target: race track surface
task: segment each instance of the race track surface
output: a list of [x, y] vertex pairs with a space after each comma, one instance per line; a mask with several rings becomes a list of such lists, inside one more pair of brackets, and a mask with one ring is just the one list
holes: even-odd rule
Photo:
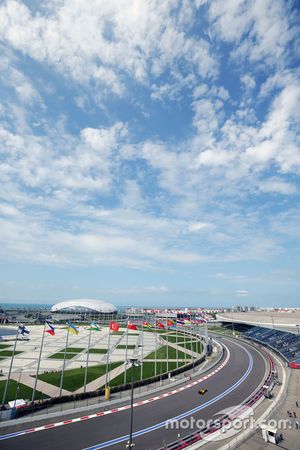
[[[263, 356], [255, 349], [249, 345], [226, 338], [222, 338], [222, 342], [226, 345], [230, 353], [230, 359], [223, 369], [202, 382], [175, 394], [144, 405], [134, 407], [134, 432], [139, 435], [134, 437], [135, 449], [154, 450], [166, 443], [176, 440], [179, 432], [183, 435], [187, 434], [189, 430], [166, 429], [164, 421], [178, 416], [190, 418], [209, 420], [215, 414], [225, 408], [240, 404], [243, 400], [247, 398], [263, 380], [265, 372], [265, 362]], [[117, 450], [125, 448], [130, 422], [130, 410], [124, 410], [116, 413], [92, 419], [7, 439], [0, 440], [0, 450], [35, 450], [39, 449], [48, 450], [74, 450], [106, 448]], [[24, 425], [9, 429], [10, 432], [40, 425], [33, 422], [30, 426]], [[202, 396], [198, 394], [199, 387], [207, 389], [207, 393]], [[56, 419], [59, 421], [67, 419], [67, 417]], [[1, 429], [3, 435], [9, 433]]]

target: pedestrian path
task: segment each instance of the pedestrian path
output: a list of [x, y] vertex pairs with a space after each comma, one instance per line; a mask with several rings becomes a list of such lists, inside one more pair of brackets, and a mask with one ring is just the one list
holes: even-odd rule
[[[92, 391], [95, 391], [105, 385], [106, 379], [106, 374], [105, 374], [100, 377], [92, 381], [86, 385], [86, 391], [88, 392]], [[125, 368], [125, 364], [122, 364], [109, 372], [109, 379], [112, 379], [123, 373], [124, 373]], [[74, 393], [80, 393], [84, 392], [84, 388], [82, 385], [82, 387], [75, 391]]]
[[[55, 397], [59, 395], [60, 388], [54, 385], [48, 383], [41, 380], [38, 380], [36, 389], [46, 395], [50, 397]], [[32, 377], [27, 373], [23, 372], [21, 375], [21, 379], [20, 382], [25, 385], [33, 389], [34, 389], [35, 380], [36, 379]], [[18, 382], [19, 380], [20, 374], [19, 372], [15, 372], [11, 374], [11, 379], [12, 379]], [[64, 389], [62, 391], [62, 395], [69, 395], [72, 393]]]
[[[180, 346], [180, 344], [178, 344], [178, 350], [186, 353], [187, 355], [192, 356], [198, 355], [199, 354], [195, 351], [190, 350], [185, 348], [185, 347]], [[176, 343], [167, 342], [164, 338], [164, 343], [169, 345], [171, 347], [175, 349], [177, 348]]]

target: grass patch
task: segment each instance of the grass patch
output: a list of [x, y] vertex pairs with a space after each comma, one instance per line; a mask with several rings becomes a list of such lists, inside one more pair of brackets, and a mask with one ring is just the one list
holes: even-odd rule
[[[63, 388], [71, 392], [75, 391], [84, 385], [84, 380], [85, 368], [83, 367], [81, 368], [71, 369], [64, 372]], [[87, 377], [87, 383], [88, 383], [104, 375], [106, 371], [106, 364], [100, 364], [102, 365], [92, 366], [88, 368]], [[61, 375], [61, 371], [57, 372], [38, 375], [38, 379], [42, 380], [50, 384], [60, 387]], [[124, 362], [114, 362], [110, 364], [110, 371], [122, 364]]]
[[124, 331], [114, 331], [110, 334], [115, 335], [122, 335], [126, 332]]
[[[6, 402], [15, 400], [17, 394], [17, 399], [31, 400], [32, 394], [32, 389], [29, 387], [21, 383], [19, 383], [19, 388], [17, 393], [17, 391], [18, 382], [14, 380], [10, 379], [8, 384], [8, 388], [6, 398], [5, 400]], [[0, 392], [1, 400], [3, 397], [4, 390], [5, 388], [6, 380], [2, 380], [4, 381], [0, 381]], [[38, 391], [36, 391], [35, 394], [35, 399], [38, 400], [44, 398], [49, 398], [45, 395]]]
[[[13, 355], [13, 351], [9, 350], [2, 350], [4, 351], [0, 351], [0, 357], [11, 357]], [[14, 354], [15, 355], [22, 353], [24, 352], [20, 351], [15, 351]]]
[[[167, 340], [168, 339], [168, 341], [172, 343], [176, 343], [176, 336], [168, 336], [168, 338], [165, 338]], [[178, 338], [177, 342], [179, 343], [184, 342], [184, 338], [182, 336], [178, 336]]]
[[[78, 348], [68, 347], [67, 346], [66, 351], [68, 353], [79, 353], [84, 350], [86, 349], [84, 348]], [[65, 350], [64, 348], [61, 352], [64, 352]]]
[[137, 346], [133, 345], [126, 345], [128, 346], [121, 344], [119, 345], [117, 345], [116, 349], [126, 349], [127, 346], [127, 349], [133, 349]]
[[[48, 359], [64, 359], [64, 353], [56, 353], [48, 357]], [[71, 353], [66, 353], [66, 359], [70, 359], [74, 358], [77, 354]]]
[[184, 346], [184, 343], [180, 343], [180, 346], [184, 348], [194, 352], [195, 354], [197, 351], [201, 353], [203, 349], [203, 345], [200, 343], [196, 344], [196, 341], [188, 342], [186, 342]]
[[[143, 331], [146, 332], [151, 332], [155, 334], [155, 329], [153, 328], [154, 329], [150, 329], [147, 327], [146, 329], [145, 327]], [[167, 332], [167, 330], [158, 329], [156, 332], [158, 334], [162, 334]]]
[[[151, 378], [151, 377], [155, 376], [155, 364], [151, 362], [143, 362], [143, 379]], [[124, 372], [110, 381], [110, 386], [116, 386], [124, 384]], [[167, 362], [157, 362], [157, 375], [167, 372]], [[141, 367], [134, 367], [134, 381], [137, 381], [141, 379]], [[131, 382], [132, 368], [128, 368], [126, 372], [126, 378], [127, 382]], [[169, 362], [168, 369], [169, 367], [169, 371], [173, 370], [177, 367], [176, 362]], [[178, 362], [178, 367], [182, 366], [185, 362]]]
[[107, 349], [106, 349], [93, 348], [89, 350], [89, 353], [92, 354], [105, 354], [107, 353]]
[[[168, 349], [168, 358], [171, 359], [176, 359], [177, 355], [176, 350], [175, 348], [165, 345], [157, 349], [156, 356], [157, 359], [166, 359], [167, 357], [167, 347]], [[185, 357], [185, 353], [179, 350], [178, 353], [178, 359], [184, 359]], [[148, 355], [145, 359], [155, 359], [155, 351], [154, 351]]]
[[11, 345], [9, 344], [0, 344], [0, 349], [5, 349], [3, 348], [11, 347]]
[[[227, 328], [221, 326], [215, 325], [211, 325], [213, 326], [208, 326], [208, 331], [213, 332], [221, 333], [223, 334], [232, 336], [233, 332], [232, 328], [233, 327]], [[241, 334], [235, 330], [234, 331], [236, 335], [237, 335]]]

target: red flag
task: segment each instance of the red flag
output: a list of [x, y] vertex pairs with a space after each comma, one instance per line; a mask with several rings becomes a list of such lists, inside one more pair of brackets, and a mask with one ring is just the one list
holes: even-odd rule
[[167, 319], [167, 325], [169, 326], [173, 326], [175, 324], [174, 321], [170, 320], [172, 319]]
[[110, 323], [109, 327], [111, 331], [118, 332], [119, 330], [120, 325], [117, 323], [113, 321], [111, 322]]
[[165, 329], [164, 323], [163, 325], [161, 322], [157, 322], [157, 324], [158, 328]]
[[51, 325], [47, 320], [46, 323], [49, 328], [46, 330], [44, 331], [46, 332], [53, 336], [55, 335], [55, 329], [53, 325]]
[[137, 326], [131, 322], [128, 322], [128, 329], [133, 330], [137, 330]]

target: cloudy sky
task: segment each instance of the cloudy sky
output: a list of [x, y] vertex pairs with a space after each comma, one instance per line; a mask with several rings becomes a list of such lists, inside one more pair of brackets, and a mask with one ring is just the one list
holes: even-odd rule
[[0, 259], [0, 297], [2, 301], [24, 301], [53, 302], [69, 298], [99, 298], [121, 305], [230, 305], [239, 304], [298, 305], [300, 289], [300, 182], [299, 120], [300, 102], [299, 63], [299, 2], [286, 0], [44, 0], [2, 0], [0, 4]]

